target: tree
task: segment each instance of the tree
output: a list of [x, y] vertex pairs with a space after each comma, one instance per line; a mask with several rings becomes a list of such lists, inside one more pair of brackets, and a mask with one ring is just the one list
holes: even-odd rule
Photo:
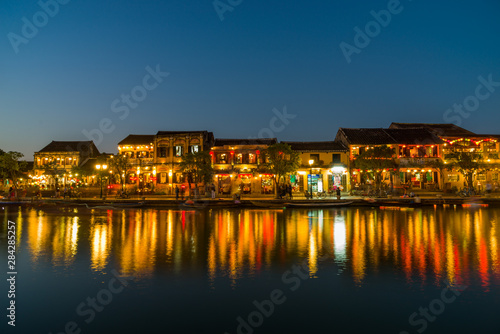
[[118, 175], [120, 183], [122, 187], [122, 191], [124, 188], [128, 169], [132, 166], [131, 165], [127, 157], [124, 155], [118, 154], [120, 155], [115, 156], [111, 159], [109, 161], [110, 166], [110, 170], [112, 170], [115, 176]]
[[292, 150], [290, 145], [283, 143], [277, 143], [270, 146], [262, 152], [266, 159], [264, 166], [274, 175], [275, 195], [277, 195], [278, 189], [283, 182], [286, 175], [295, 172], [299, 168], [300, 162], [300, 157], [299, 153]]
[[363, 170], [372, 170], [374, 174], [374, 178], [376, 189], [380, 189], [381, 184], [382, 180], [382, 173], [384, 169], [389, 170], [391, 176], [390, 179], [392, 189], [393, 183], [394, 169], [398, 170], [399, 165], [396, 161], [395, 157], [395, 149], [385, 145], [383, 146], [375, 146], [374, 148], [365, 150], [365, 151], [357, 156], [353, 164], [354, 168], [357, 168]]
[[[448, 167], [443, 162], [441, 159], [437, 159], [430, 161], [428, 164], [428, 166], [437, 170], [438, 170], [441, 183], [440, 187], [444, 187], [444, 170]], [[440, 188], [443, 189], [445, 188]]]
[[180, 164], [180, 168], [183, 173], [187, 174], [187, 178], [189, 186], [189, 191], [191, 191], [191, 183], [195, 182], [196, 183], [204, 182], [206, 184], [211, 182], [214, 172], [211, 162], [211, 157], [208, 151], [200, 151], [195, 153], [189, 153], [184, 155]]
[[0, 172], [3, 178], [11, 179], [16, 187], [18, 177], [22, 174], [22, 170], [26, 167], [26, 161], [20, 161], [18, 160], [24, 156], [22, 153], [13, 151], [6, 152], [0, 151]]
[[446, 157], [449, 162], [447, 169], [451, 170], [454, 169], [461, 173], [464, 177], [469, 188], [473, 188], [473, 174], [481, 168], [481, 162], [482, 156], [480, 153], [470, 152], [453, 152]]

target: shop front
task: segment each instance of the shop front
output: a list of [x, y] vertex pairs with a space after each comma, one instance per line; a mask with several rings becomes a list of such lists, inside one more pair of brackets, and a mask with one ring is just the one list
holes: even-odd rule
[[321, 192], [324, 191], [323, 184], [323, 175], [321, 174], [309, 174], [308, 177], [308, 191], [313, 193], [317, 192]]
[[290, 175], [290, 183], [292, 187], [292, 191], [296, 193], [305, 191], [304, 190], [304, 180], [303, 175], [299, 174], [294, 174]]
[[232, 178], [230, 174], [216, 174], [217, 184], [217, 189], [219, 194], [221, 195], [226, 194], [230, 194], [231, 192], [231, 182]]
[[335, 166], [331, 168], [330, 173], [328, 179], [328, 187], [329, 191], [333, 191], [337, 189], [339, 187], [342, 189], [347, 189], [347, 169], [346, 167], [342, 165], [343, 166], [338, 165], [340, 166]]
[[422, 189], [433, 190], [438, 187], [438, 172], [431, 169], [426, 170], [408, 169], [404, 170], [400, 170], [400, 180], [401, 184], [405, 185], [410, 188]]
[[240, 193], [243, 194], [250, 194], [252, 191], [252, 184], [253, 174], [239, 174], [238, 177], [240, 180], [241, 181], [240, 186]]
[[261, 193], [264, 194], [273, 194], [274, 192], [274, 184], [273, 175], [271, 174], [262, 174], [260, 175], [261, 181]]

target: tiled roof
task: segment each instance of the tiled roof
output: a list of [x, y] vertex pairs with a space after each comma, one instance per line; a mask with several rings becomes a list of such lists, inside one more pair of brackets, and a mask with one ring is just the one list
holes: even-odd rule
[[120, 145], [132, 145], [143, 144], [150, 145], [150, 143], [153, 143], [155, 135], [137, 135], [131, 134], [117, 144]]
[[184, 134], [195, 133], [199, 133], [208, 134], [209, 132], [205, 130], [201, 131], [159, 131], [157, 132], [157, 136], [162, 136], [175, 135]]
[[383, 145], [394, 144], [394, 140], [384, 129], [380, 128], [358, 129], [360, 128], [339, 128], [339, 132], [343, 133], [346, 139], [349, 144], [360, 145]]
[[40, 150], [39, 153], [50, 152], [79, 152], [83, 154], [81, 155], [88, 156], [95, 156], [99, 154], [99, 152], [97, 148], [92, 141], [52, 141], [52, 142]]
[[406, 129], [384, 129], [395, 141], [395, 143], [400, 144], [409, 144], [407, 145], [415, 144], [419, 145], [434, 144], [440, 144], [444, 143], [440, 138], [430, 131], [426, 129], [418, 128], [417, 129], [411, 128]]
[[397, 128], [399, 129], [420, 128], [424, 128], [432, 132], [436, 135], [440, 137], [452, 137], [471, 136], [476, 135], [470, 131], [460, 127], [453, 124], [446, 123], [442, 124], [438, 123], [398, 123], [394, 122], [390, 125], [389, 129], [393, 129]]
[[329, 152], [340, 151], [344, 152], [349, 150], [343, 143], [336, 141], [329, 141], [307, 142], [295, 142], [283, 141], [280, 143], [285, 143], [291, 146], [292, 150], [297, 151], [324, 151]]
[[472, 136], [466, 136], [469, 138], [473, 138], [478, 139], [482, 138], [485, 139], [489, 138], [493, 138], [497, 140], [500, 140], [500, 134], [476, 134]]
[[366, 128], [357, 129], [349, 128], [340, 128], [339, 132], [344, 134], [344, 136], [349, 144], [354, 145], [373, 145], [412, 144], [418, 144], [422, 145], [427, 144], [440, 144], [444, 142], [431, 132], [423, 128], [401, 129]]
[[215, 139], [214, 147], [226, 146], [251, 145], [272, 145], [278, 142], [276, 138], [252, 138], [250, 139]]

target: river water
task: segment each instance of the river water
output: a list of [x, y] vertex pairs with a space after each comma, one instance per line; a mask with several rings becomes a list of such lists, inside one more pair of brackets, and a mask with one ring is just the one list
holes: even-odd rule
[[[216, 209], [193, 211], [178, 209], [128, 209], [110, 210], [56, 207], [42, 209], [9, 207], [0, 208], [0, 253], [7, 269], [7, 228], [9, 219], [16, 227], [15, 333], [340, 333], [498, 333], [500, 329], [498, 313], [500, 306], [500, 209], [465, 209], [452, 207], [398, 210], [383, 210], [370, 208], [257, 210], [251, 209]], [[7, 296], [9, 285], [4, 282], [2, 310], [9, 306]], [[3, 310], [2, 327], [11, 327]]]

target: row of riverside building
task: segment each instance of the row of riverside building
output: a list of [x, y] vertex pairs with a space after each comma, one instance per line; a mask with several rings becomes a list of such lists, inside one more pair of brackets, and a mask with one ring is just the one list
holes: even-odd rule
[[[394, 186], [410, 185], [414, 188], [433, 190], [443, 190], [464, 187], [464, 177], [456, 170], [438, 170], [434, 161], [446, 163], [450, 153], [460, 151], [481, 153], [486, 167], [474, 175], [474, 186], [483, 187], [488, 183], [498, 187], [498, 177], [500, 165], [499, 152], [500, 135], [477, 134], [452, 124], [393, 123], [387, 128], [340, 128], [332, 141], [297, 142], [283, 141], [300, 154], [301, 162], [298, 171], [289, 177], [294, 192], [315, 191], [331, 191], [336, 185], [347, 191], [363, 182], [363, 173], [373, 173], [373, 171], [354, 169], [353, 162], [357, 156], [369, 148], [386, 145], [394, 149], [399, 168]], [[179, 165], [184, 155], [190, 152], [209, 151], [213, 167], [215, 171], [213, 182], [219, 194], [229, 194], [239, 191], [245, 194], [274, 194], [273, 175], [264, 167], [265, 157], [260, 153], [270, 145], [277, 143], [277, 138], [245, 139], [216, 139], [211, 131], [160, 131], [154, 135], [130, 135], [118, 143], [118, 154], [126, 156], [130, 167], [125, 177], [128, 188], [151, 189], [171, 195], [176, 186], [187, 186], [186, 178], [180, 170]], [[81, 182], [82, 178], [73, 172], [75, 166], [92, 173], [98, 163], [103, 163], [114, 155], [101, 154], [92, 141], [82, 142], [68, 142], [54, 141], [34, 154], [34, 178], [37, 183], [54, 184], [54, 179], [43, 166], [51, 162], [59, 165], [63, 175], [58, 175], [58, 179], [64, 182]], [[384, 182], [389, 182], [389, 171], [383, 170], [382, 175]], [[85, 183], [95, 181], [95, 176], [86, 177]], [[202, 191], [204, 185], [198, 185]]]

